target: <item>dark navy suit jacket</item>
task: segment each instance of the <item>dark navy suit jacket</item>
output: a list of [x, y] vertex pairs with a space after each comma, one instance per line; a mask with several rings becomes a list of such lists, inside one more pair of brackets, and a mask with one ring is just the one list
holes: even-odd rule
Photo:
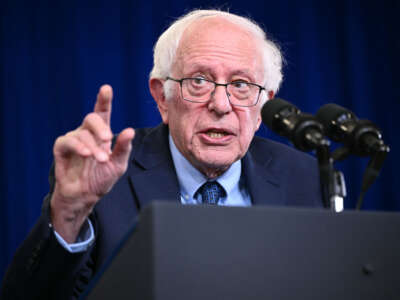
[[[128, 230], [136, 221], [139, 211], [151, 201], [157, 200], [180, 202], [179, 185], [168, 145], [168, 126], [162, 125], [155, 128], [138, 129], [134, 138], [132, 151], [127, 171], [108, 194], [98, 202], [90, 218], [95, 228], [96, 239], [92, 246], [84, 253], [72, 254], [68, 252], [56, 241], [50, 224], [49, 211], [49, 199], [54, 186], [54, 175], [50, 175], [50, 193], [44, 201], [41, 217], [27, 238], [17, 251], [4, 279], [1, 295], [3, 299], [73, 299], [78, 297], [87, 285], [90, 279], [112, 253]], [[253, 205], [306, 206], [321, 206], [320, 184], [316, 160], [310, 156], [286, 146], [263, 138], [255, 137], [242, 161], [242, 171]]]

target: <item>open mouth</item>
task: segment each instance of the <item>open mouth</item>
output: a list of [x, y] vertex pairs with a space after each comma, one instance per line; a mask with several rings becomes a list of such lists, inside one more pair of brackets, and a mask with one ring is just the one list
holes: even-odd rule
[[235, 135], [231, 132], [225, 129], [217, 128], [208, 128], [202, 132], [202, 134], [204, 138], [207, 143], [211, 143], [213, 144], [217, 142], [218, 143], [226, 143], [230, 141], [233, 137]]
[[206, 134], [206, 135], [212, 138], [221, 138], [226, 136], [229, 135], [227, 132], [215, 131], [211, 130], [204, 133]]

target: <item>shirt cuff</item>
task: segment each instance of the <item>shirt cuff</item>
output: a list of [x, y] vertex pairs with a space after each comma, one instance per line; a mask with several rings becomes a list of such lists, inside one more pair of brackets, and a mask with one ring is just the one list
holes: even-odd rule
[[93, 242], [94, 240], [94, 230], [91, 221], [87, 219], [80, 232], [75, 243], [70, 244], [65, 241], [54, 229], [54, 232], [55, 236], [58, 241], [63, 247], [64, 248], [71, 253], [77, 253], [86, 251]]

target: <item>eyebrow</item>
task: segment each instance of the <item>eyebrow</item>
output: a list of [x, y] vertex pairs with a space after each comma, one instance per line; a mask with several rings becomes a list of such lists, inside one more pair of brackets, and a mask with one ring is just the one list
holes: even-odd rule
[[188, 73], [192, 73], [197, 71], [209, 73], [213, 73], [213, 69], [212, 68], [202, 64], [200, 64], [194, 63], [196, 64], [191, 64], [188, 69], [184, 71], [191, 71]]
[[[210, 67], [202, 64], [195, 63], [191, 65], [190, 66], [188, 71], [191, 73], [198, 71], [200, 72], [204, 72], [209, 74], [213, 74], [214, 72], [213, 68]], [[241, 75], [247, 77], [253, 81], [255, 80], [255, 74], [253, 75], [251, 71], [248, 69], [238, 69], [240, 70], [235, 70], [230, 73], [230, 77]]]

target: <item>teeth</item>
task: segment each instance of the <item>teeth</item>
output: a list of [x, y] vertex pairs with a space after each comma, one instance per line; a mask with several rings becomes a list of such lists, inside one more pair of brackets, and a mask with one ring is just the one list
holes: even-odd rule
[[209, 137], [214, 138], [221, 138], [225, 136], [226, 135], [225, 133], [217, 132], [208, 132], [206, 133]]

